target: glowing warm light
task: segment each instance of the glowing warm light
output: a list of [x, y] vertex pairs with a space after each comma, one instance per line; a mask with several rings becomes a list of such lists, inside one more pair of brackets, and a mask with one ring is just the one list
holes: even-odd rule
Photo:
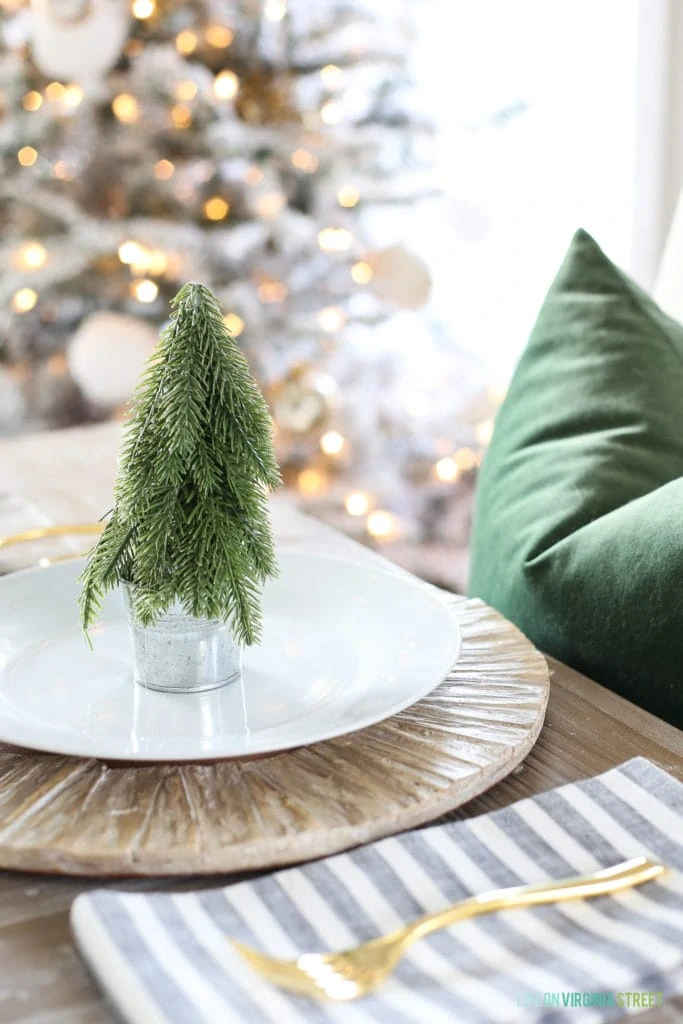
[[488, 400], [495, 406], [501, 405], [505, 398], [508, 390], [507, 386], [499, 383], [493, 383], [487, 388], [486, 393]]
[[112, 102], [112, 109], [114, 114], [122, 123], [129, 124], [136, 122], [139, 116], [139, 109], [137, 100], [133, 95], [124, 93], [116, 96]]
[[11, 302], [12, 309], [18, 313], [26, 313], [35, 307], [38, 297], [36, 291], [27, 287], [18, 290], [13, 296]]
[[205, 31], [205, 37], [208, 44], [216, 48], [223, 48], [227, 47], [232, 43], [234, 36], [233, 31], [225, 25], [215, 24], [207, 27]]
[[273, 218], [279, 214], [285, 205], [285, 198], [283, 194], [275, 191], [270, 191], [259, 197], [256, 206], [257, 211], [260, 216], [268, 219]]
[[479, 443], [484, 446], [488, 445], [490, 443], [493, 433], [494, 425], [492, 420], [487, 420], [478, 424], [475, 428], [475, 435]]
[[380, 540], [390, 540], [398, 536], [399, 530], [399, 524], [397, 518], [390, 512], [384, 510], [378, 509], [369, 514], [366, 523], [368, 532], [374, 537]]
[[119, 260], [124, 264], [138, 264], [146, 258], [147, 254], [147, 250], [138, 242], [131, 240], [127, 240], [119, 246], [118, 251]]
[[329, 455], [336, 455], [340, 454], [344, 447], [346, 442], [344, 437], [337, 430], [331, 430], [323, 434], [320, 440], [320, 447], [324, 454]]
[[132, 8], [132, 12], [135, 18], [142, 20], [148, 19], [154, 14], [156, 5], [154, 0], [133, 0]]
[[360, 196], [358, 190], [351, 186], [346, 186], [341, 188], [337, 194], [337, 200], [342, 207], [349, 208], [353, 207], [358, 203]]
[[62, 180], [71, 180], [72, 176], [67, 163], [63, 160], [59, 160], [54, 165], [53, 170], [55, 177], [56, 177]]
[[323, 251], [332, 252], [343, 252], [348, 250], [351, 246], [353, 242], [353, 236], [351, 232], [345, 228], [340, 228], [328, 227], [320, 231], [318, 235], [318, 242], [319, 246]]
[[182, 30], [176, 37], [175, 43], [177, 51], [184, 55], [189, 55], [196, 49], [198, 42], [198, 38], [194, 31], [188, 30]]
[[244, 322], [241, 317], [234, 313], [228, 313], [223, 318], [225, 326], [230, 335], [235, 338], [239, 337], [243, 331], [244, 327]]
[[41, 268], [46, 264], [48, 254], [46, 249], [41, 243], [34, 241], [28, 241], [19, 247], [14, 257], [14, 263], [18, 268], [26, 270], [36, 270]]
[[65, 91], [65, 87], [62, 83], [54, 81], [46, 85], [45, 94], [48, 100], [55, 102], [60, 101], [64, 98]]
[[321, 119], [325, 124], [332, 125], [337, 123], [341, 120], [343, 113], [342, 107], [337, 101], [330, 100], [323, 105], [320, 112]]
[[204, 216], [208, 219], [214, 221], [218, 221], [224, 219], [227, 215], [229, 211], [229, 203], [221, 197], [216, 196], [207, 200], [203, 205]]
[[22, 105], [25, 110], [32, 112], [37, 111], [42, 106], [43, 100], [43, 96], [39, 92], [32, 90], [25, 94], [22, 100]]
[[175, 127], [183, 129], [189, 127], [192, 121], [192, 110], [185, 104], [180, 103], [173, 106], [170, 113], [172, 121]]
[[38, 153], [36, 149], [30, 146], [25, 146], [18, 151], [17, 158], [20, 165], [25, 167], [32, 166], [37, 161]]
[[461, 471], [467, 471], [473, 469], [477, 463], [477, 456], [470, 448], [460, 448], [454, 453], [454, 458]]
[[174, 172], [175, 168], [172, 162], [166, 159], [162, 159], [155, 164], [154, 171], [155, 176], [157, 179], [164, 180], [171, 178]]
[[286, 13], [286, 5], [285, 0], [266, 0], [264, 11], [264, 15], [268, 20], [275, 21], [281, 21], [284, 17]]
[[320, 73], [324, 86], [329, 89], [337, 89], [342, 85], [343, 79], [343, 72], [339, 67], [333, 64], [328, 64], [321, 69]]
[[273, 280], [262, 281], [258, 288], [258, 296], [261, 301], [265, 303], [273, 303], [283, 301], [287, 295], [287, 287], [281, 282]]
[[[155, 276], [159, 276], [165, 273], [168, 268], [168, 257], [162, 250], [154, 250], [147, 255], [146, 264], [145, 269], [151, 274]], [[135, 267], [131, 268], [135, 271]]]
[[322, 309], [318, 314], [318, 321], [322, 329], [329, 332], [334, 332], [342, 328], [346, 320], [346, 316], [343, 310], [338, 307], [330, 306]]
[[319, 494], [325, 490], [326, 479], [325, 475], [316, 469], [308, 468], [299, 473], [297, 479], [298, 486], [301, 492], [308, 495]]
[[254, 164], [247, 169], [245, 173], [245, 182], [251, 186], [258, 184], [263, 180], [264, 174], [262, 170]]
[[216, 96], [221, 99], [232, 99], [237, 93], [239, 86], [239, 80], [236, 74], [230, 70], [223, 70], [216, 77], [213, 84], [213, 90]]
[[368, 512], [370, 505], [368, 496], [362, 492], [352, 492], [345, 498], [345, 508], [349, 515], [356, 516], [360, 516], [364, 515]]
[[197, 83], [191, 80], [183, 80], [176, 85], [175, 94], [178, 99], [186, 101], [191, 100], [197, 95], [198, 89]]
[[437, 479], [444, 482], [452, 482], [457, 478], [460, 472], [460, 468], [454, 458], [448, 456], [439, 460], [434, 467], [434, 472]]
[[131, 294], [139, 301], [145, 303], [152, 303], [156, 298], [159, 291], [158, 285], [153, 281], [149, 279], [138, 279], [130, 283], [130, 288]]
[[352, 265], [350, 272], [353, 281], [358, 284], [366, 284], [373, 278], [373, 270], [370, 264], [365, 261], [358, 261]]
[[84, 98], [84, 90], [77, 84], [69, 84], [65, 89], [63, 97], [63, 102], [65, 106], [71, 109], [74, 109], [80, 105]]
[[305, 149], [298, 149], [292, 153], [291, 160], [293, 165], [298, 169], [308, 173], [312, 173], [316, 171], [319, 165], [319, 161], [316, 155]]

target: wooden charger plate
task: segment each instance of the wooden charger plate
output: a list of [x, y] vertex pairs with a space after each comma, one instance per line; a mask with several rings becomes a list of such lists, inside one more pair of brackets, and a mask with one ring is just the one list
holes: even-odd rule
[[431, 821], [487, 790], [514, 769], [531, 749], [541, 729], [549, 692], [549, 675], [545, 660], [515, 627], [481, 601], [444, 595], [462, 631], [463, 648], [455, 669], [431, 694], [393, 717], [355, 733], [260, 759], [217, 763], [112, 767], [98, 761], [38, 753], [0, 746], [0, 868], [89, 876], [167, 876], [211, 874], [263, 869], [324, 856]]

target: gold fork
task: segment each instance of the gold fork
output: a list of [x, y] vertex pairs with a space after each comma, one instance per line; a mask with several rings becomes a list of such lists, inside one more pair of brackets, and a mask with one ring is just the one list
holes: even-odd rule
[[463, 920], [499, 910], [517, 908], [603, 895], [644, 883], [665, 873], [666, 868], [643, 857], [639, 857], [593, 873], [548, 883], [520, 886], [496, 890], [461, 901], [448, 908], [419, 918], [411, 924], [351, 949], [335, 953], [306, 953], [294, 961], [271, 957], [235, 940], [229, 940], [248, 965], [268, 981], [283, 988], [312, 997], [322, 997], [337, 1001], [350, 1000], [369, 994], [384, 982], [403, 956], [414, 943], [433, 932]]
[[[0, 551], [4, 548], [14, 545], [48, 538], [71, 534], [101, 534], [105, 524], [101, 522], [90, 522], [92, 523], [58, 524], [48, 526], [31, 528], [12, 535], [0, 536]], [[78, 552], [59, 555], [48, 558], [41, 558], [39, 563], [43, 566], [58, 562], [81, 557], [88, 552]]]

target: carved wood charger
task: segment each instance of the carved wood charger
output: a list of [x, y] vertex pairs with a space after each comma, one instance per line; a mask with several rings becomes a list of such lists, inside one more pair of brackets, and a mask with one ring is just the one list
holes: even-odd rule
[[0, 747], [0, 868], [95, 876], [150, 876], [222, 873], [266, 868], [323, 856], [434, 820], [488, 789], [517, 766], [532, 747], [542, 726], [550, 686], [546, 661], [514, 626], [480, 601], [445, 595], [463, 634], [463, 649], [454, 671], [429, 696], [390, 719], [354, 734], [260, 759], [197, 765], [108, 766], [100, 762]]

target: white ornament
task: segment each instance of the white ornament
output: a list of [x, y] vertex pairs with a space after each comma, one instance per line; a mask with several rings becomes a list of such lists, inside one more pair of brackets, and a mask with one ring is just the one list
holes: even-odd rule
[[129, 400], [144, 364], [157, 342], [157, 332], [148, 324], [134, 317], [110, 312], [94, 313], [84, 320], [71, 340], [68, 349], [67, 356], [70, 373], [88, 401], [107, 411], [113, 410]]
[[369, 286], [375, 294], [384, 299], [392, 302], [401, 309], [418, 309], [426, 303], [430, 296], [432, 284], [430, 270], [426, 264], [419, 256], [402, 245], [395, 245], [369, 254], [364, 257], [374, 272]]
[[96, 82], [117, 63], [129, 34], [131, 17], [129, 0], [31, 0], [33, 18], [32, 53], [35, 64], [44, 75], [61, 81], [78, 82], [84, 84]]

